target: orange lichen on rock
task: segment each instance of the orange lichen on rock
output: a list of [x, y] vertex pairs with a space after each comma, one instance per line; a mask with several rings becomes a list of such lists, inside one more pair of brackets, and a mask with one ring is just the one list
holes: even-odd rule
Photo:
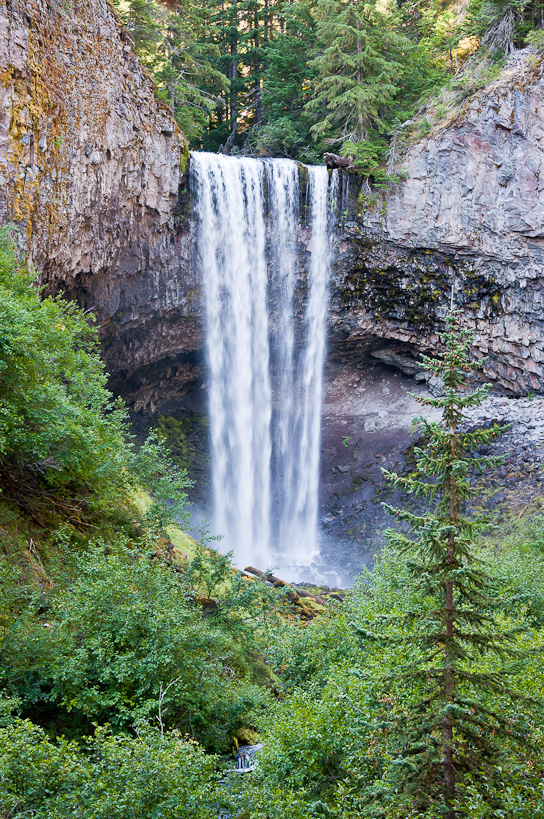
[[15, 221], [24, 233], [30, 259], [53, 285], [84, 273], [111, 267], [121, 255], [121, 247], [151, 214], [158, 214], [159, 224], [168, 223], [179, 185], [181, 157], [186, 153], [186, 144], [167, 109], [156, 101], [152, 80], [146, 75], [127, 40], [126, 33], [109, 0], [81, 0], [52, 5], [44, 0], [14, 0], [8, 5], [0, 5], [0, 221]]

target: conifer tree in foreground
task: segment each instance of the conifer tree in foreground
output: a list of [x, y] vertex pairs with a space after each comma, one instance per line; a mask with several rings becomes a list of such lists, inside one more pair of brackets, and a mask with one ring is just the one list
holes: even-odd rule
[[[402, 640], [408, 659], [398, 675], [413, 699], [401, 714], [392, 715], [388, 728], [395, 733], [398, 757], [390, 768], [388, 795], [396, 807], [394, 816], [427, 816], [457, 819], [470, 815], [466, 812], [465, 793], [470, 792], [489, 805], [489, 817], [498, 815], [504, 783], [501, 759], [512, 740], [524, 744], [519, 724], [514, 716], [520, 698], [508, 687], [504, 662], [515, 658], [514, 635], [500, 628], [499, 617], [500, 600], [493, 596], [493, 582], [474, 553], [475, 536], [490, 525], [484, 517], [468, 518], [463, 510], [472, 493], [469, 476], [495, 465], [500, 458], [474, 456], [474, 450], [496, 438], [505, 427], [462, 431], [465, 409], [480, 405], [488, 392], [487, 384], [470, 393], [465, 390], [466, 375], [480, 367], [482, 362], [469, 359], [471, 336], [459, 328], [458, 312], [453, 305], [453, 294], [446, 332], [441, 336], [446, 352], [438, 359], [424, 358], [423, 367], [443, 381], [444, 397], [432, 398], [416, 397], [421, 404], [443, 410], [440, 423], [421, 418], [425, 445], [415, 449], [418, 477], [406, 477], [383, 471], [390, 484], [427, 500], [434, 510], [422, 515], [385, 505], [388, 511], [410, 529], [410, 535], [390, 530], [385, 534], [395, 549], [408, 558], [408, 567], [421, 600], [420, 610], [406, 618]], [[375, 815], [390, 815], [380, 792], [373, 793]], [[492, 657], [497, 670], [488, 670]]]

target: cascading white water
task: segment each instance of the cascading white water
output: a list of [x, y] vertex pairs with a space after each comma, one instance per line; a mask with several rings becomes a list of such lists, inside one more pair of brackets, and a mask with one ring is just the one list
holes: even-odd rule
[[[316, 555], [318, 539], [318, 511], [320, 444], [323, 372], [326, 341], [326, 325], [328, 306], [328, 283], [330, 270], [329, 191], [329, 179], [327, 167], [309, 167], [308, 195], [311, 218], [309, 293], [304, 322], [304, 343], [298, 364], [292, 363], [296, 368], [297, 383], [294, 392], [297, 402], [296, 411], [291, 414], [286, 461], [288, 479], [285, 484], [285, 511], [281, 518], [281, 542], [296, 544], [310, 553], [310, 558]], [[336, 203], [338, 174], [332, 176], [330, 203]]]
[[307, 223], [310, 231], [310, 261], [306, 272], [307, 295], [302, 305], [300, 296], [301, 274], [297, 249], [301, 229], [299, 165], [291, 160], [260, 160], [194, 152], [191, 157], [192, 202], [198, 219], [198, 249], [203, 278], [207, 321], [207, 344], [215, 531], [224, 535], [224, 542], [239, 565], [277, 566], [296, 573], [296, 567], [309, 566], [318, 554], [318, 505], [322, 378], [325, 351], [332, 213], [337, 197], [337, 172], [330, 179], [326, 167], [308, 167]]

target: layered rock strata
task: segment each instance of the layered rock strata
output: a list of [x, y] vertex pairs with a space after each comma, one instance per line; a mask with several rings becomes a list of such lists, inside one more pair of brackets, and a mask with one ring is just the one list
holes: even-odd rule
[[[138, 61], [108, 0], [0, 0], [0, 221], [16, 221], [30, 257], [49, 290], [64, 292], [98, 315], [112, 386], [139, 408], [155, 409], [165, 398], [189, 391], [201, 377], [203, 344], [201, 282], [193, 261], [192, 232], [186, 183], [187, 147], [167, 108], [157, 102], [152, 82]], [[501, 390], [517, 395], [544, 390], [544, 173], [544, 83], [541, 63], [525, 59], [492, 86], [471, 97], [459, 113], [409, 149], [402, 160], [407, 180], [378, 196], [350, 173], [350, 194], [342, 205], [342, 227], [332, 288], [330, 318], [332, 355], [354, 359], [367, 353], [418, 378], [417, 354], [435, 350], [453, 280], [466, 325], [476, 332], [476, 351], [488, 356], [485, 373]]]
[[149, 373], [159, 362], [164, 379], [179, 363], [184, 381], [193, 368], [194, 354], [202, 345], [186, 243], [187, 230], [182, 217], [184, 170], [189, 157], [186, 142], [176, 127], [169, 109], [157, 101], [152, 81], [139, 62], [109, 0], [0, 0], [0, 222], [13, 221], [19, 226], [21, 240], [48, 290], [65, 292], [96, 313], [101, 325], [107, 362], [117, 389], [148, 393]]
[[541, 64], [534, 58], [516, 62], [500, 81], [469, 99], [461, 111], [407, 152], [402, 166], [407, 178], [384, 195], [373, 197], [352, 182], [351, 210], [346, 221], [333, 290], [332, 324], [338, 336], [353, 345], [370, 345], [385, 355], [404, 356], [408, 365], [418, 351], [435, 350], [452, 283], [467, 326], [474, 331], [476, 351], [488, 357], [484, 374], [512, 395], [544, 390], [544, 83]]

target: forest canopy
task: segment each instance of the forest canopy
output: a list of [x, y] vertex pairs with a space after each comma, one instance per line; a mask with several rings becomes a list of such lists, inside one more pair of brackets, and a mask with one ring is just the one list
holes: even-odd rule
[[[195, 149], [252, 155], [287, 156], [311, 163], [321, 162], [325, 150], [352, 157], [355, 166], [365, 174], [380, 176], [379, 170], [403, 126], [418, 115], [421, 134], [429, 124], [425, 111], [434, 98], [433, 118], [447, 113], [445, 109], [494, 78], [513, 48], [531, 44], [538, 47], [543, 10], [537, 0], [472, 0], [467, 4], [429, 0], [293, 0], [169, 0], [114, 0], [138, 54], [155, 79], [159, 96], [171, 106], [177, 121]], [[436, 96], [446, 88], [450, 93], [443, 101]]]

